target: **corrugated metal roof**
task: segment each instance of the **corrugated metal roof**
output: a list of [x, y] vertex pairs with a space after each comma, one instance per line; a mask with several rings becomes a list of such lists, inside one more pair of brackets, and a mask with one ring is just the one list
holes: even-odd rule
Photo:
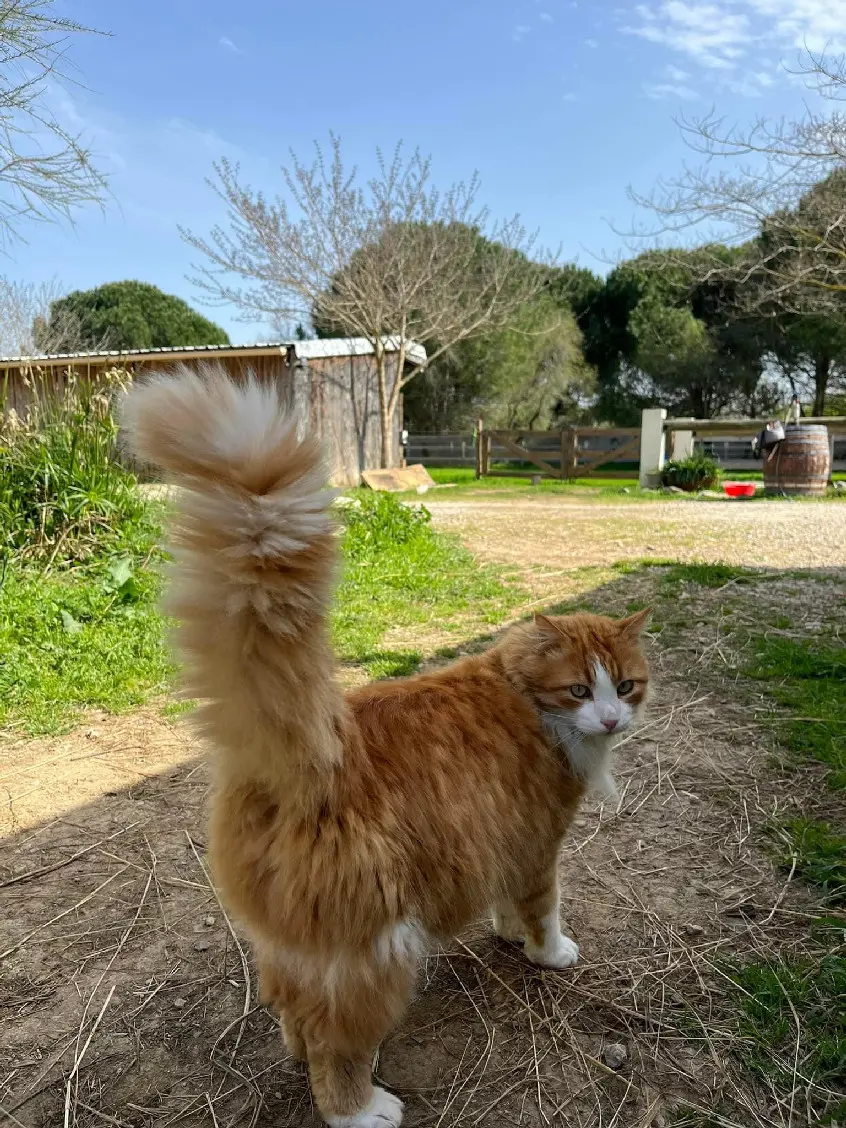
[[[296, 357], [303, 359], [313, 359], [340, 356], [371, 355], [374, 350], [368, 339], [361, 337], [351, 337], [348, 338], [316, 339], [292, 342]], [[406, 354], [410, 362], [421, 364], [426, 362], [427, 356], [424, 346], [409, 340], [406, 344]], [[387, 336], [384, 340], [386, 351], [393, 352], [398, 350], [400, 338]]]
[[109, 358], [128, 359], [151, 356], [216, 353], [226, 352], [285, 351], [293, 342], [279, 342], [259, 343], [247, 345], [209, 345], [174, 347], [159, 347], [147, 349], [117, 350], [96, 350], [67, 353], [36, 354], [29, 356], [24, 355], [0, 357], [0, 364], [33, 363], [44, 361], [107, 359]]
[[[47, 362], [107, 360], [139, 360], [147, 357], [180, 359], [194, 354], [217, 355], [282, 353], [293, 347], [297, 358], [314, 359], [341, 356], [371, 355], [374, 349], [365, 338], [356, 337], [258, 343], [243, 345], [207, 345], [130, 350], [95, 350], [82, 352], [0, 357], [0, 366], [35, 364]], [[409, 340], [406, 354], [411, 362], [419, 364], [426, 361], [425, 347]], [[385, 338], [386, 350], [392, 352], [398, 349], [398, 338]]]

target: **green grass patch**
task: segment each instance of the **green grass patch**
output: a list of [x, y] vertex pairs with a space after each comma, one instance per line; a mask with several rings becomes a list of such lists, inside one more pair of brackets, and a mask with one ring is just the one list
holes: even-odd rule
[[384, 494], [359, 492], [355, 504], [341, 510], [346, 528], [344, 539], [344, 568], [333, 619], [333, 636], [340, 659], [363, 666], [375, 677], [411, 674], [423, 658], [420, 652], [406, 648], [387, 649], [379, 642], [389, 630], [427, 626], [440, 632], [465, 629], [468, 618], [479, 625], [499, 622], [524, 595], [521, 588], [505, 583], [499, 571], [479, 564], [456, 540], [434, 531], [425, 507], [411, 508]]
[[[806, 958], [756, 963], [730, 969], [729, 976], [735, 987], [733, 994], [736, 1010], [738, 1033], [742, 1039], [736, 1051], [748, 1067], [783, 1090], [790, 1091], [794, 1084], [794, 1062], [804, 1078], [812, 1078], [816, 1085], [841, 1093], [846, 1086], [846, 957], [842, 943], [832, 951], [823, 948]], [[831, 922], [830, 932], [842, 935], [846, 921]]]
[[161, 709], [161, 715], [169, 719], [177, 719], [193, 711], [197, 706], [197, 701], [190, 699], [182, 700], [179, 699], [166, 702]]
[[[767, 960], [728, 969], [734, 988], [730, 995], [739, 1039], [734, 1048], [745, 1065], [788, 1099], [799, 1076], [801, 1087], [809, 1090], [810, 1122], [817, 1126], [840, 1123], [846, 1102], [834, 1109], [825, 1092], [844, 1093], [846, 1080], [846, 919], [822, 918], [811, 927], [811, 951], [807, 956]], [[830, 769], [827, 779], [833, 788], [846, 788], [846, 654], [833, 641], [816, 638], [802, 639], [762, 635], [751, 639], [752, 656], [744, 672], [761, 683], [767, 696], [782, 708], [771, 719], [777, 745], [797, 763], [820, 762]], [[846, 835], [842, 826], [805, 814], [778, 821], [770, 829], [780, 865], [817, 891], [823, 903], [838, 904], [846, 900]]]
[[747, 582], [751, 579], [760, 579], [757, 574], [747, 569], [726, 564], [688, 563], [676, 563], [669, 566], [663, 578], [665, 582], [672, 583], [686, 582], [713, 588], [723, 587], [730, 582]]
[[0, 596], [0, 725], [17, 727], [31, 734], [54, 733], [73, 724], [84, 707], [101, 707], [117, 713], [139, 704], [168, 686], [174, 665], [163, 639], [163, 622], [156, 605], [160, 589], [155, 540], [158, 530], [154, 522], [147, 524], [147, 538], [139, 538], [133, 546], [125, 545], [120, 555], [109, 553], [74, 570], [47, 573], [17, 558], [7, 561], [5, 579]]
[[772, 700], [790, 711], [790, 716], [778, 715], [773, 722], [778, 745], [797, 760], [819, 762], [829, 767], [828, 783], [835, 789], [846, 790], [846, 649], [817, 638], [804, 641], [775, 636], [754, 638], [752, 642], [753, 656], [746, 670], [747, 675], [763, 682], [767, 694]]
[[[656, 492], [639, 489], [636, 471], [626, 478], [601, 477], [601, 472], [595, 475], [563, 481], [553, 478], [542, 478], [538, 484], [533, 485], [528, 474], [524, 476], [515, 475], [487, 477], [476, 480], [473, 469], [459, 468], [429, 468], [429, 473], [437, 485], [445, 488], [434, 491], [426, 497], [426, 502], [484, 495], [495, 497], [528, 497], [544, 495], [589, 501], [594, 500], [618, 500], [622, 502], [656, 500]], [[679, 495], [658, 495], [664, 500], [673, 499]]]
[[[489, 496], [491, 500], [545, 495], [584, 502], [621, 503], [669, 502], [678, 503], [695, 503], [697, 495], [640, 489], [636, 469], [626, 478], [603, 476], [601, 468], [589, 476], [564, 481], [554, 478], [544, 478], [533, 486], [529, 476], [511, 475], [487, 477], [477, 480], [471, 468], [426, 468], [436, 484], [442, 488], [428, 493], [427, 502]], [[787, 501], [781, 497], [765, 495], [760, 489], [754, 500], [765, 500], [769, 503], [790, 504], [794, 502], [815, 503], [846, 500], [846, 491], [830, 491], [825, 498], [797, 498]], [[761, 472], [726, 472], [725, 479], [735, 481], [762, 481]], [[724, 504], [745, 504], [747, 499], [733, 500], [722, 498]], [[834, 474], [835, 480], [846, 479], [846, 475]]]
[[801, 817], [797, 817], [778, 823], [773, 830], [780, 847], [781, 863], [784, 868], [791, 869], [795, 866], [795, 875], [819, 889], [829, 902], [838, 903], [846, 900], [846, 837], [824, 820]]
[[[733, 481], [748, 481], [763, 482], [764, 476], [762, 470], [724, 470], [723, 473], [726, 480]], [[846, 481], [846, 472], [840, 471], [834, 471], [831, 475], [832, 481]]]
[[[146, 504], [139, 518], [110, 530], [98, 554], [78, 566], [52, 571], [20, 554], [7, 560], [0, 598], [0, 726], [35, 734], [60, 732], [78, 721], [84, 708], [96, 707], [122, 712], [170, 689], [176, 667], [165, 641], [166, 624], [157, 607], [161, 587], [159, 539], [162, 507]], [[458, 633], [500, 621], [525, 596], [521, 588], [507, 584], [497, 570], [479, 565], [456, 541], [433, 531], [427, 510], [406, 507], [384, 494], [369, 493], [341, 514], [346, 530], [342, 541], [344, 566], [332, 620], [334, 641], [340, 660], [364, 667], [373, 678], [414, 673], [424, 656], [415, 646], [415, 627]], [[388, 632], [409, 627], [409, 639], [393, 647], [382, 642]], [[166, 703], [164, 715], [175, 716], [192, 707], [189, 701]]]

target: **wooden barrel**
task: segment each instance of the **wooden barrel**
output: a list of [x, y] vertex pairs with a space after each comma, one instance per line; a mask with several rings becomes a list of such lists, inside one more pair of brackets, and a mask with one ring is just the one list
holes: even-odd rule
[[766, 493], [802, 496], [821, 496], [825, 494], [830, 474], [830, 454], [828, 430], [826, 426], [797, 424], [785, 426], [785, 438], [769, 457], [765, 458], [763, 468]]

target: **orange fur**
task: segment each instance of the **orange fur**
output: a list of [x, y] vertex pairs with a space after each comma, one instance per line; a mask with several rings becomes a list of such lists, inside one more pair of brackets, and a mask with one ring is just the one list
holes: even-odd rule
[[371, 1087], [371, 1054], [406, 1008], [426, 938], [448, 937], [493, 909], [526, 939], [527, 952], [543, 953], [557, 927], [556, 855], [586, 786], [571, 766], [566, 747], [545, 727], [545, 711], [568, 717], [574, 681], [591, 685], [593, 662], [599, 660], [615, 679], [636, 679], [631, 705], [642, 701], [648, 672], [636, 639], [645, 615], [620, 622], [589, 615], [539, 620], [513, 628], [492, 649], [430, 674], [373, 684], [345, 695], [338, 686], [326, 625], [336, 560], [336, 536], [319, 448], [312, 440], [298, 438], [272, 387], [231, 383], [220, 369], [208, 368], [198, 377], [184, 368], [134, 388], [124, 408], [124, 422], [136, 454], [166, 469], [182, 490], [173, 533], [175, 564], [168, 608], [177, 619], [189, 693], [205, 700], [200, 719], [216, 750], [209, 852], [220, 891], [253, 936], [264, 999], [280, 1012], [289, 1050], [308, 1061], [317, 1106], [330, 1124], [359, 1128], [400, 1123], [400, 1102]]

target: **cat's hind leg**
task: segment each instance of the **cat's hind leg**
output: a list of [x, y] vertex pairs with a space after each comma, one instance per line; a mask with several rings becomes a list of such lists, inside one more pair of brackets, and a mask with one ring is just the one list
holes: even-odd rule
[[276, 1012], [279, 1017], [281, 1031], [286, 1048], [291, 1056], [297, 1061], [303, 1062], [307, 1061], [307, 1050], [302, 1031], [302, 1022], [297, 1018], [296, 1009], [297, 988], [294, 981], [272, 957], [258, 955], [257, 959], [259, 978], [259, 1001]]
[[522, 943], [526, 937], [525, 928], [513, 905], [506, 902], [494, 908], [492, 915], [492, 921], [494, 930], [498, 936], [504, 940], [515, 943]]
[[314, 978], [302, 986], [298, 1010], [307, 1047], [311, 1088], [317, 1108], [330, 1128], [398, 1128], [402, 1121], [403, 1105], [400, 1099], [372, 1083], [372, 1060], [378, 1045], [396, 1024], [408, 1004], [416, 970], [416, 960], [380, 959], [378, 952], [364, 961], [360, 956], [345, 968], [343, 957], [334, 957], [332, 980]]

